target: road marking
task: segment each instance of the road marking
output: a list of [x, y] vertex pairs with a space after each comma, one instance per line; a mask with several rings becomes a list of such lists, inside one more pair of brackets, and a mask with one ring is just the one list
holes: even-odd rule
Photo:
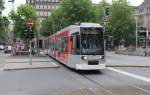
[[149, 91], [137, 86], [132, 86], [134, 87], [141, 90], [145, 92], [150, 93], [150, 91]]
[[120, 70], [109, 67], [106, 68], [113, 71], [114, 71], [121, 74], [135, 78], [143, 81], [148, 82], [150, 83], [150, 79], [146, 77], [141, 76], [130, 73]]

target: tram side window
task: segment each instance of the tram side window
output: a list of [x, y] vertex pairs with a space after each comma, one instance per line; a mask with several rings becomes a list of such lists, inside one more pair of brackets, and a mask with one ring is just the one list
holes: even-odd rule
[[66, 38], [68, 37], [64, 38], [64, 52], [67, 53], [68, 51], [68, 38]]
[[65, 37], [61, 38], [61, 52], [67, 53], [68, 47], [68, 38], [67, 37], [63, 38]]
[[72, 43], [73, 50], [73, 54], [80, 54], [80, 36], [78, 35], [74, 35], [73, 38], [73, 45]]
[[52, 43], [49, 43], [48, 48], [48, 49], [52, 50]]
[[52, 50], [55, 50], [55, 44], [53, 40], [52, 46]]
[[55, 46], [56, 51], [59, 51], [59, 40], [57, 40], [55, 44], [56, 48]]

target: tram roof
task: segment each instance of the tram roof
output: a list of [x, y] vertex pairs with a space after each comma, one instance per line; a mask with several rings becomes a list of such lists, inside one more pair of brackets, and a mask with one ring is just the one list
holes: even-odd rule
[[76, 24], [68, 26], [58, 32], [58, 33], [64, 31], [70, 30], [74, 28], [85, 28], [83, 27], [88, 28], [93, 28], [91, 27], [96, 28], [102, 28], [104, 27], [97, 23], [76, 23]]
[[96, 23], [81, 23], [78, 25], [76, 26], [83, 27], [102, 27], [100, 24]]
[[[56, 34], [59, 33], [70, 30], [76, 28], [102, 28], [104, 27], [97, 23], [88, 23], [84, 22], [86, 23], [77, 23], [73, 25], [68, 26], [61, 30], [56, 33]], [[54, 33], [52, 36], [55, 35]]]

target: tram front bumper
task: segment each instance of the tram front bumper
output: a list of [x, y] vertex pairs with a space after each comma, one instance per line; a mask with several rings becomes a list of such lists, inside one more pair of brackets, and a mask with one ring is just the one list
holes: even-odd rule
[[104, 64], [95, 65], [81, 64], [76, 64], [76, 69], [79, 70], [96, 70], [105, 69], [106, 67], [106, 65]]

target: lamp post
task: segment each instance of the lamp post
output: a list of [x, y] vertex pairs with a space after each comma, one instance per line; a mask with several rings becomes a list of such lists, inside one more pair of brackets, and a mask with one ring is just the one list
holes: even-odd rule
[[136, 20], [136, 34], [135, 32], [136, 40], [136, 50], [137, 48], [137, 33], [138, 29], [137, 31], [138, 26], [137, 23], [138, 25], [137, 20], [137, 16], [135, 20]]
[[148, 48], [149, 42], [149, 15], [147, 13], [147, 24], [146, 37], [146, 48]]
[[[13, 37], [13, 33], [11, 37], [13, 38], [12, 45], [12, 55], [15, 55], [16, 53], [15, 46], [16, 38]], [[12, 11], [14, 11], [14, 4], [15, 0], [8, 0], [8, 2], [12, 3]], [[14, 21], [12, 19], [12, 32], [14, 29]]]

